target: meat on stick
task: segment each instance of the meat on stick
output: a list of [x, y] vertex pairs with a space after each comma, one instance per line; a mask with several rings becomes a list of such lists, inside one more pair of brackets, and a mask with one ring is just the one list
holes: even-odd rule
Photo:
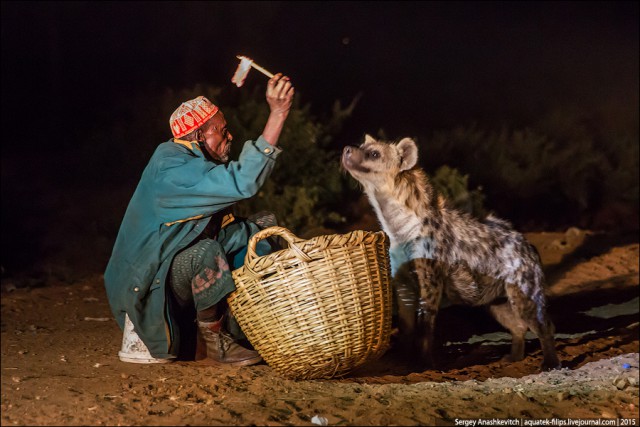
[[237, 87], [241, 87], [244, 83], [247, 76], [251, 68], [252, 67], [259, 71], [271, 79], [274, 75], [265, 69], [258, 65], [254, 63], [252, 59], [244, 56], [237, 56], [240, 62], [231, 80]]

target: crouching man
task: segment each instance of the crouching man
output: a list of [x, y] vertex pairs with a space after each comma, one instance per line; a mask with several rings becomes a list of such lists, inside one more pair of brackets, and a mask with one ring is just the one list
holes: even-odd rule
[[[170, 117], [170, 126], [174, 137], [158, 146], [144, 170], [124, 216], [104, 277], [106, 291], [112, 311], [120, 328], [124, 330], [125, 314], [154, 359], [173, 359], [181, 355], [180, 334], [197, 320], [197, 330], [206, 344], [206, 357], [211, 363], [238, 366], [255, 364], [262, 360], [257, 352], [241, 345], [228, 330], [226, 296], [235, 289], [230, 270], [241, 266], [248, 239], [261, 228], [252, 221], [234, 218], [230, 208], [237, 202], [255, 195], [271, 173], [280, 150], [277, 143], [292, 103], [294, 89], [288, 77], [277, 74], [267, 82], [266, 99], [271, 111], [262, 134], [255, 141], [247, 140], [237, 161], [229, 161], [232, 138], [222, 111], [203, 96], [182, 103]], [[258, 242], [257, 253], [266, 255], [271, 249], [265, 240]]]

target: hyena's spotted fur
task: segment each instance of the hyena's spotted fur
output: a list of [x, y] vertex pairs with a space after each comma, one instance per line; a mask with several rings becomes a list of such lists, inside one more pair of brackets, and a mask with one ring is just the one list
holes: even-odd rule
[[[516, 361], [524, 358], [525, 333], [530, 329], [539, 337], [544, 356], [543, 369], [550, 369], [560, 367], [554, 344], [554, 327], [545, 310], [544, 277], [538, 253], [509, 223], [491, 215], [480, 221], [465, 213], [447, 207], [445, 201], [437, 195], [423, 170], [416, 166], [418, 158], [417, 146], [411, 138], [405, 138], [396, 144], [378, 141], [368, 135], [360, 147], [345, 147], [342, 157], [342, 165], [362, 186], [385, 232], [389, 235], [391, 252], [404, 248], [408, 261], [400, 267], [394, 277], [397, 298], [404, 299], [404, 304], [398, 304], [400, 332], [413, 337], [415, 344], [425, 360], [432, 363], [432, 345], [435, 320], [443, 292], [451, 302], [472, 305], [486, 305], [496, 320], [512, 333], [512, 347], [508, 360]], [[400, 275], [413, 275], [418, 288], [413, 293], [410, 287], [398, 285]]]

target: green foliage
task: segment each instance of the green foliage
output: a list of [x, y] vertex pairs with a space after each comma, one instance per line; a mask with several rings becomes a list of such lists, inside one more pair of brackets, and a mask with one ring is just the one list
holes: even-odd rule
[[510, 129], [505, 126], [496, 131], [481, 129], [475, 124], [434, 133], [423, 145], [429, 148], [429, 155], [424, 157], [427, 168], [434, 168], [444, 163], [468, 173], [475, 185], [485, 187], [489, 204], [513, 218], [527, 216], [532, 219], [552, 224], [564, 221], [574, 222], [589, 212], [593, 213], [611, 203], [620, 203], [637, 208], [639, 191], [638, 176], [638, 136], [628, 132], [612, 132], [597, 118], [571, 114], [565, 111], [552, 114], [532, 127], [523, 129]]
[[[419, 137], [421, 165], [430, 173], [435, 187], [459, 208], [481, 216], [486, 206], [512, 221], [531, 221], [542, 227], [574, 222], [587, 213], [594, 213], [608, 205], [623, 204], [637, 210], [639, 189], [638, 126], [614, 126], [604, 118], [565, 108], [554, 111], [529, 127], [489, 129], [473, 124], [435, 132], [429, 137]], [[339, 152], [334, 146], [344, 124], [350, 117], [358, 101], [358, 97], [345, 107], [338, 102], [320, 119], [312, 114], [310, 105], [301, 105], [299, 93], [282, 132], [279, 145], [283, 149], [272, 175], [258, 195], [237, 205], [238, 214], [247, 216], [261, 210], [273, 211], [281, 224], [302, 235], [319, 227], [339, 228], [351, 214], [352, 203], [363, 193], [356, 182], [340, 170]], [[116, 184], [133, 188], [156, 145], [171, 138], [168, 119], [180, 102], [201, 95], [207, 96], [222, 108], [234, 138], [234, 159], [246, 140], [258, 138], [270, 112], [264, 97], [264, 87], [256, 86], [253, 90], [200, 85], [178, 91], [166, 90], [136, 94], [124, 100], [110, 127], [104, 126], [86, 136], [87, 143], [79, 145], [78, 159], [95, 158], [96, 162], [80, 161], [68, 170], [82, 170], [83, 182], [105, 187]], [[117, 205], [127, 206], [125, 199]]]
[[446, 198], [451, 205], [456, 208], [467, 212], [477, 217], [482, 217], [486, 215], [484, 207], [484, 195], [480, 187], [473, 190], [469, 190], [468, 175], [463, 175], [457, 170], [445, 165], [437, 169], [434, 175], [430, 179], [435, 189]]
[[[240, 202], [237, 206], [237, 210], [240, 215], [247, 215], [262, 210], [274, 212], [280, 224], [302, 235], [315, 228], [342, 222], [346, 219], [340, 208], [350, 192], [346, 176], [340, 170], [339, 153], [328, 148], [355, 106], [356, 100], [344, 109], [336, 102], [327, 123], [322, 123], [310, 113], [310, 105], [301, 106], [297, 98], [289, 114], [278, 144], [283, 150], [271, 176], [256, 197]], [[269, 111], [262, 92], [256, 91], [251, 93], [245, 92], [239, 101], [237, 107], [225, 107], [224, 111], [235, 138], [234, 148], [236, 155], [245, 140], [257, 138], [263, 130]]]

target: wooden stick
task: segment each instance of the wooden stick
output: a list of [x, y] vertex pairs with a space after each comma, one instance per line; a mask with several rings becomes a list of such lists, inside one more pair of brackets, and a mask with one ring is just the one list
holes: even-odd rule
[[237, 58], [241, 60], [244, 58], [249, 59], [251, 62], [251, 66], [265, 75], [270, 78], [271, 78], [275, 75], [273, 74], [262, 67], [258, 65], [252, 60], [246, 57], [241, 56], [237, 56]]

